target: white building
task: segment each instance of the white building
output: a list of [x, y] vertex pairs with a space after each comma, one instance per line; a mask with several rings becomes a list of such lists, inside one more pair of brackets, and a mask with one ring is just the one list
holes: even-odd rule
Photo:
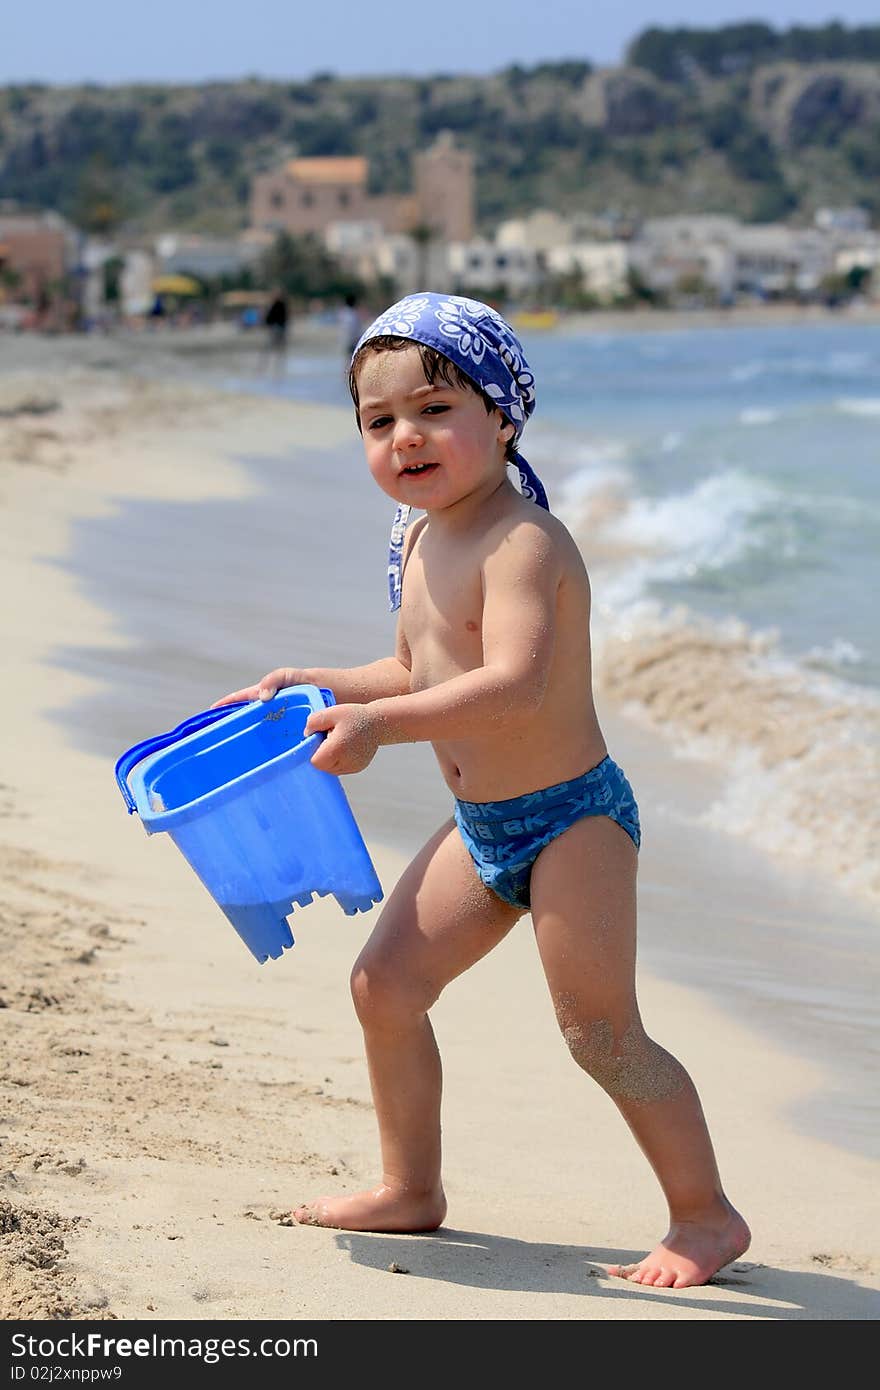
[[721, 215], [648, 219], [633, 244], [634, 263], [652, 288], [673, 293], [687, 281], [702, 280], [724, 301], [739, 295], [772, 298], [793, 293], [808, 295], [814, 292], [833, 265], [835, 249], [843, 232], [815, 228], [794, 228], [781, 224], [745, 224]]
[[741, 225], [733, 218], [712, 214], [646, 219], [632, 244], [632, 262], [648, 285], [660, 292], [673, 294], [685, 285], [700, 281], [710, 288], [724, 302], [733, 294], [735, 279], [735, 266], [732, 243]]
[[443, 292], [451, 289], [451, 279], [448, 258], [448, 248], [445, 243], [433, 240], [421, 241], [406, 234], [386, 235], [374, 245], [362, 263], [364, 278], [372, 278], [377, 275], [386, 277], [393, 282], [398, 293], [404, 294], [428, 288]]
[[831, 232], [860, 233], [867, 231], [870, 226], [870, 217], [868, 211], [864, 208], [856, 206], [842, 208], [826, 207], [818, 209], [814, 218], [815, 225], [820, 231]]
[[770, 298], [789, 293], [810, 294], [818, 288], [823, 278], [833, 267], [833, 248], [828, 238], [817, 230], [791, 228], [777, 224], [739, 226], [732, 243], [734, 286], [735, 292]]
[[633, 261], [633, 243], [621, 241], [578, 242], [549, 249], [545, 257], [547, 269], [551, 275], [562, 276], [579, 275], [583, 290], [603, 303], [608, 303], [627, 293], [629, 271]]
[[573, 236], [571, 222], [552, 210], [538, 209], [525, 217], [503, 221], [496, 229], [495, 240], [497, 247], [504, 249], [524, 249], [539, 253], [546, 253], [554, 248], [571, 243]]
[[124, 316], [142, 316], [148, 312], [153, 302], [154, 297], [151, 286], [156, 272], [154, 256], [148, 251], [141, 249], [134, 249], [125, 253], [119, 284], [121, 307]]
[[538, 252], [525, 245], [502, 245], [479, 237], [470, 241], [453, 243], [448, 248], [448, 264], [451, 277], [457, 288], [467, 292], [500, 290], [513, 298], [521, 298], [534, 292], [541, 278]]
[[370, 255], [386, 235], [380, 222], [373, 220], [332, 222], [324, 232], [324, 244], [330, 253], [348, 262]]
[[155, 250], [160, 272], [164, 274], [186, 274], [210, 280], [223, 275], [233, 275], [246, 268], [253, 266], [271, 243], [271, 237], [264, 235], [248, 235], [234, 239], [220, 239], [201, 236], [167, 233], [156, 239]]

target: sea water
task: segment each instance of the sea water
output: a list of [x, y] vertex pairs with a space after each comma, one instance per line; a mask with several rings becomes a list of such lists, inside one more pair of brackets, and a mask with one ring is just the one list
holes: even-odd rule
[[633, 713], [673, 734], [682, 750], [713, 759], [726, 770], [725, 790], [703, 820], [817, 867], [865, 900], [880, 906], [880, 627], [876, 613], [880, 518], [880, 328], [871, 324], [831, 324], [546, 337], [529, 345], [544, 407], [533, 437], [533, 460], [557, 453], [572, 461], [555, 503], [575, 532], [594, 577], [594, 621], [598, 683]]

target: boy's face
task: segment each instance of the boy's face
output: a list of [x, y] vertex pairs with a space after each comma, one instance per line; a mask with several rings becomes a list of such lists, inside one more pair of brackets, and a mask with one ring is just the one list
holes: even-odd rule
[[484, 487], [494, 488], [505, 475], [504, 449], [513, 429], [496, 410], [489, 414], [482, 400], [474, 391], [438, 380], [434, 385], [427, 383], [417, 347], [367, 355], [358, 374], [359, 416], [368, 465], [375, 482], [394, 500], [427, 510], [443, 510]]

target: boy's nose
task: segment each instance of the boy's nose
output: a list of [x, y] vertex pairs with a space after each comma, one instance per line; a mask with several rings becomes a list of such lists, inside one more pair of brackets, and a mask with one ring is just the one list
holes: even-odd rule
[[424, 441], [424, 435], [414, 422], [403, 419], [399, 419], [396, 423], [394, 435], [394, 448], [401, 450], [408, 450], [422, 445]]

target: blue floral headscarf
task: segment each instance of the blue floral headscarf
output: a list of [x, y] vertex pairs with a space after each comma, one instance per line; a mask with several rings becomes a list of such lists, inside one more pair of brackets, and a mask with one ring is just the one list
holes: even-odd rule
[[[493, 309], [480, 301], [458, 296], [422, 292], [403, 297], [373, 321], [355, 346], [352, 361], [362, 346], [377, 336], [394, 335], [433, 348], [454, 363], [495, 403], [498, 409], [515, 430], [512, 443], [517, 445], [525, 423], [535, 408], [534, 379], [520, 343], [507, 321]], [[399, 504], [391, 531], [388, 572], [390, 610], [395, 611], [400, 607], [402, 587], [402, 556], [405, 533], [412, 509], [409, 505]], [[515, 450], [512, 460], [518, 470], [522, 494], [549, 510], [544, 486], [524, 457]]]

